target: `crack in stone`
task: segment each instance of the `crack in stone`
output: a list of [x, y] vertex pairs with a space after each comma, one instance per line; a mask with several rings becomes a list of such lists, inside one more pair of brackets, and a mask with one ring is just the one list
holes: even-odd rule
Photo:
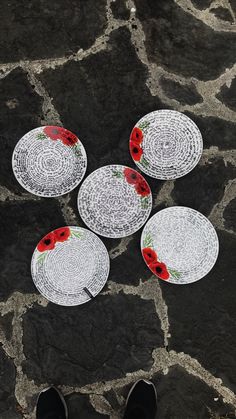
[[220, 229], [228, 232], [235, 235], [236, 234], [233, 230], [229, 229], [226, 229], [224, 225], [224, 221], [223, 213], [225, 209], [232, 199], [234, 199], [236, 195], [236, 179], [232, 179], [234, 180], [229, 180], [225, 188], [224, 194], [222, 200], [214, 205], [214, 206], [208, 218], [209, 218], [213, 225], [219, 228]]
[[[210, 8], [202, 10], [195, 8], [191, 1], [192, 0], [175, 0], [175, 3], [185, 11], [186, 13], [191, 14], [196, 18], [201, 21], [206, 25], [210, 27], [215, 31], [228, 32], [236, 32], [236, 28], [235, 19], [233, 25], [231, 22], [223, 21], [222, 20], [217, 18], [214, 14], [210, 12]], [[210, 6], [213, 7], [213, 4]]]
[[109, 6], [112, 1], [108, 0], [107, 7], [107, 14], [109, 18], [107, 26], [103, 34], [97, 38], [92, 46], [85, 50], [81, 48], [75, 53], [68, 56], [61, 57], [55, 58], [49, 58], [33, 60], [21, 60], [16, 62], [10, 63], [6, 63], [0, 64], [0, 72], [2, 73], [0, 78], [6, 75], [15, 68], [20, 67], [24, 69], [27, 68], [31, 74], [38, 74], [45, 70], [50, 68], [54, 69], [57, 67], [61, 66], [70, 61], [78, 61], [82, 60], [92, 54], [99, 52], [107, 48], [107, 43], [110, 33], [114, 30], [127, 25], [127, 21], [120, 20], [113, 18], [113, 16]]
[[18, 195], [12, 192], [5, 187], [0, 185], [0, 202], [11, 201], [37, 201], [41, 200], [41, 198], [35, 195], [24, 193], [22, 195]]
[[45, 88], [44, 88], [42, 84], [37, 78], [31, 70], [30, 68], [25, 67], [26, 72], [27, 70], [28, 79], [31, 85], [35, 91], [39, 96], [43, 98], [42, 111], [44, 118], [44, 119], [41, 124], [53, 125], [57, 125], [61, 126], [62, 124], [59, 114], [55, 108], [52, 103], [52, 100], [49, 95]]
[[[143, 378], [151, 379], [154, 373], [161, 371], [166, 373], [171, 366], [178, 365], [182, 367], [189, 373], [199, 378], [223, 397], [225, 403], [229, 403], [236, 407], [236, 395], [229, 389], [222, 385], [222, 380], [215, 377], [201, 366], [199, 362], [190, 356], [186, 354], [173, 351], [168, 352], [165, 348], [158, 348], [153, 351], [153, 365], [149, 371], [138, 370], [134, 372], [125, 374], [125, 377], [104, 382], [97, 382], [79, 387], [62, 386], [62, 391], [66, 394], [77, 392], [84, 394], [89, 394], [91, 402], [97, 411], [101, 413], [110, 414], [113, 419], [117, 417], [103, 397], [104, 392], [122, 387], [133, 382], [138, 379]], [[15, 396], [18, 402], [23, 408], [25, 419], [31, 419], [33, 413], [29, 411], [28, 400], [32, 399], [38, 392], [48, 385], [46, 384], [37, 385], [23, 373], [21, 365], [23, 360], [25, 359], [23, 351], [22, 340], [23, 333], [22, 326], [22, 316], [35, 302], [46, 307], [48, 303], [41, 295], [32, 294], [24, 295], [16, 292], [5, 302], [0, 302], [0, 313], [4, 315], [12, 311], [14, 312], [13, 331], [13, 336], [8, 345], [2, 333], [1, 338], [5, 352], [13, 359], [17, 369]], [[156, 279], [151, 278], [147, 283], [142, 283], [137, 287], [119, 284], [110, 282], [107, 293], [114, 294], [120, 292], [121, 290], [127, 294], [135, 294], [145, 299], [153, 299], [155, 302], [157, 313], [161, 320], [162, 328], [165, 334], [166, 339], [168, 339], [169, 324], [167, 314], [167, 308], [162, 297], [160, 286]]]
[[129, 236], [121, 239], [119, 244], [115, 247], [113, 248], [109, 251], [109, 255], [111, 259], [114, 259], [120, 256], [126, 251], [129, 244], [133, 239], [133, 236]]
[[168, 206], [172, 206], [176, 205], [171, 195], [172, 192], [174, 188], [175, 182], [175, 180], [168, 180], [170, 181], [166, 181], [160, 190], [155, 199], [153, 206], [155, 208], [162, 203], [166, 204]]
[[111, 418], [114, 413], [110, 405], [106, 399], [102, 395], [94, 394], [90, 394], [89, 396], [90, 402], [93, 407], [95, 410], [96, 411], [101, 414], [107, 415]]
[[137, 286], [133, 286], [121, 284], [110, 281], [108, 283], [108, 290], [101, 293], [107, 295], [115, 295], [122, 291], [126, 294], [137, 295], [146, 300], [153, 300], [155, 305], [157, 315], [161, 323], [161, 328], [163, 332], [164, 336], [164, 343], [165, 347], [168, 347], [168, 340], [171, 336], [169, 331], [168, 308], [164, 300], [159, 282], [153, 274], [148, 281], [142, 282]]
[[[22, 340], [23, 336], [22, 319], [23, 314], [36, 302], [46, 308], [48, 301], [39, 294], [22, 294], [18, 292], [14, 292], [8, 299], [9, 300], [0, 303], [0, 312], [2, 316], [10, 312], [14, 313], [12, 324], [12, 336], [10, 340], [7, 340], [2, 331], [0, 338], [4, 351], [13, 361], [16, 368], [16, 375], [15, 396], [17, 401], [24, 411], [26, 411], [28, 406], [27, 399], [31, 397], [35, 394], [35, 390], [39, 391], [39, 386], [35, 386], [32, 381], [27, 378], [23, 373], [21, 365], [25, 358]], [[25, 417], [31, 419], [27, 415]], [[41, 386], [42, 389], [45, 386]]]
[[234, 166], [236, 166], [236, 150], [219, 150], [218, 146], [213, 146], [208, 149], [204, 149], [199, 164], [202, 165], [206, 164], [208, 161], [214, 158], [222, 158], [225, 164], [226, 167], [228, 162]]
[[69, 204], [70, 200], [70, 194], [68, 194], [63, 196], [57, 197], [57, 200], [59, 203], [61, 210], [63, 216], [67, 225], [71, 225], [71, 226], [75, 225], [78, 226], [79, 224], [78, 218], [77, 217], [74, 211]]
[[224, 402], [233, 405], [236, 409], [236, 395], [228, 388], [222, 385], [222, 380], [213, 376], [213, 375], [203, 368], [199, 362], [190, 356], [184, 353], [178, 353], [172, 350], [169, 352], [164, 348], [158, 348], [153, 351], [153, 358], [154, 362], [150, 370], [148, 371], [139, 370], [132, 373], [127, 373], [125, 377], [104, 382], [98, 382], [81, 387], [75, 387], [63, 386], [62, 389], [67, 394], [74, 392], [78, 392], [84, 394], [96, 393], [97, 395], [101, 395], [110, 390], [115, 390], [131, 384], [138, 379], [145, 378], [151, 380], [153, 375], [158, 372], [167, 373], [169, 368], [176, 365], [180, 366], [190, 374], [201, 379], [204, 382], [211, 388], [212, 388], [222, 397]]

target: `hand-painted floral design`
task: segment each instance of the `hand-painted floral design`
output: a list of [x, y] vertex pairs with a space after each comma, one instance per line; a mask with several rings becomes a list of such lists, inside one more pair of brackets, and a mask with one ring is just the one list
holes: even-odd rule
[[61, 227], [63, 228], [59, 228], [54, 231], [54, 234], [56, 242], [62, 242], [66, 241], [69, 237], [71, 233], [69, 227]]
[[140, 161], [141, 157], [142, 157], [143, 151], [139, 144], [135, 143], [137, 142], [130, 141], [129, 148], [130, 146], [130, 152], [132, 157], [134, 161]]
[[42, 263], [46, 256], [47, 252], [48, 251], [53, 250], [55, 247], [57, 242], [64, 242], [69, 239], [72, 238], [82, 238], [82, 235], [83, 236], [81, 232], [73, 229], [66, 226], [67, 227], [62, 227], [57, 229], [52, 232], [49, 233], [44, 237], [40, 241], [37, 246], [37, 250], [41, 253], [40, 254], [37, 259], [38, 263]]
[[170, 276], [166, 266], [163, 262], [160, 262], [156, 261], [158, 262], [153, 262], [149, 264], [149, 267], [152, 272], [161, 279], [166, 280], [170, 277], [168, 276]]
[[150, 247], [147, 247], [142, 249], [142, 254], [147, 264], [149, 265], [149, 264], [157, 261], [157, 255], [155, 251]]
[[151, 191], [150, 192], [150, 188], [146, 181], [144, 179], [140, 179], [135, 186], [135, 188], [138, 194], [142, 196], [147, 196], [149, 195]]
[[134, 142], [138, 144], [142, 144], [141, 143], [143, 139], [143, 134], [142, 130], [138, 127], [134, 127], [131, 133], [130, 137], [130, 141]]
[[148, 166], [148, 161], [144, 158], [143, 154], [143, 150], [141, 145], [143, 140], [143, 130], [149, 126], [151, 122], [145, 121], [143, 121], [143, 122], [139, 124], [139, 126], [133, 128], [132, 133], [131, 131], [129, 146], [131, 155], [134, 161], [140, 161], [143, 165]]
[[62, 134], [64, 130], [64, 128], [56, 126], [47, 126], [43, 128], [44, 135], [45, 134], [47, 134], [45, 135], [53, 140], [57, 140], [60, 139]]
[[63, 144], [70, 146], [71, 146], [75, 145], [78, 141], [78, 139], [76, 135], [69, 131], [65, 129], [64, 130], [61, 136], [61, 141], [62, 139]]
[[133, 185], [137, 184], [140, 179], [142, 179], [141, 175], [135, 170], [127, 167], [127, 168], [124, 169], [124, 175], [126, 180], [129, 184]]
[[125, 179], [130, 185], [134, 186], [135, 191], [136, 190], [137, 194], [141, 196], [141, 208], [143, 209], [147, 209], [149, 205], [149, 197], [151, 193], [150, 187], [149, 186], [143, 177], [138, 172], [133, 169], [127, 167], [122, 171], [124, 172], [117, 171], [113, 171], [113, 176], [117, 177], [118, 178]]
[[51, 250], [55, 248], [55, 242], [56, 244], [55, 236], [53, 232], [51, 232], [49, 233], [41, 239], [37, 246], [37, 250], [40, 252], [43, 252], [47, 250]]
[[158, 261], [158, 257], [156, 251], [154, 250], [153, 241], [152, 237], [150, 233], [147, 233], [143, 241], [144, 248], [142, 248], [142, 254], [145, 261], [152, 272], [159, 278], [163, 280], [168, 280], [170, 276], [170, 275], [176, 279], [178, 280], [181, 274], [177, 271], [166, 266], [164, 262]]
[[69, 146], [77, 146], [76, 149], [78, 148], [77, 152], [79, 153], [80, 151], [78, 145], [78, 137], [70, 131], [62, 127], [54, 126], [46, 126], [43, 128], [43, 132], [38, 134], [37, 137], [40, 141], [44, 139], [49, 138], [55, 141], [56, 140], [61, 140], [64, 145]]

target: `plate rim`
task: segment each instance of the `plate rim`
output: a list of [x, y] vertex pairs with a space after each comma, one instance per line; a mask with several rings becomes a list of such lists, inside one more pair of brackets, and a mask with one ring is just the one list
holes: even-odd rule
[[31, 269], [31, 277], [34, 285], [38, 293], [44, 297], [47, 301], [60, 306], [68, 307], [72, 307], [82, 305], [95, 299], [100, 293], [105, 286], [108, 281], [110, 272], [110, 258], [109, 253], [105, 245], [101, 239], [101, 238], [97, 236], [94, 232], [86, 228], [78, 226], [73, 225], [64, 225], [48, 232], [46, 235], [58, 229], [58, 228], [62, 228], [66, 227], [79, 229], [90, 233], [93, 235], [95, 235], [102, 245], [106, 253], [107, 257], [107, 273], [105, 276], [105, 280], [103, 285], [99, 290], [98, 292], [92, 299], [88, 297], [85, 301], [78, 303], [79, 302], [72, 304], [62, 304], [57, 302], [50, 299], [50, 301], [48, 298], [44, 293], [40, 291], [36, 285], [33, 277], [33, 273], [34, 257], [37, 251], [37, 246], [40, 241], [44, 236], [42, 236], [42, 237], [36, 245], [32, 254], [30, 267]]
[[[167, 178], [162, 176], [158, 176], [158, 177], [153, 175], [148, 172], [147, 168], [138, 161], [135, 161], [130, 152], [130, 155], [135, 165], [144, 173], [150, 177], [154, 179], [167, 181], [170, 180], [175, 180], [183, 177], [190, 173], [197, 166], [202, 156], [203, 152], [203, 145], [204, 147], [203, 141], [203, 137], [201, 132], [199, 128], [195, 122], [188, 116], [182, 112], [170, 109], [163, 108], [161, 109], [155, 110], [148, 113], [141, 117], [135, 124], [132, 128], [130, 132], [130, 136], [132, 132], [132, 131], [144, 117], [150, 115], [148, 114], [163, 112], [167, 111], [173, 113], [183, 116], [188, 120], [192, 121], [191, 122], [197, 129], [200, 135], [199, 138], [200, 138], [201, 148], [201, 152], [193, 166], [190, 171], [187, 172], [181, 175], [173, 177], [169, 177]], [[130, 137], [129, 140], [130, 142]]]
[[[131, 236], [141, 229], [142, 229], [145, 224], [148, 220], [150, 216], [150, 214], [153, 208], [153, 200], [152, 191], [150, 186], [148, 182], [141, 173], [140, 174], [137, 170], [125, 165], [112, 163], [114, 164], [108, 164], [100, 167], [96, 169], [87, 176], [84, 180], [79, 189], [77, 197], [77, 208], [80, 216], [82, 220], [88, 228], [89, 229], [99, 236], [112, 239], [112, 238], [119, 239], [120, 239]], [[79, 207], [79, 197], [81, 190], [81, 189], [88, 178], [93, 174], [101, 169], [105, 168], [106, 167], [111, 167], [113, 166], [132, 169], [133, 170], [143, 177], [143, 178], [147, 183], [150, 189], [150, 199], [151, 199], [149, 211], [146, 219], [141, 227], [140, 227], [136, 230], [128, 234], [120, 236], [108, 235], [102, 234], [88, 225], [82, 216]]]
[[202, 277], [193, 281], [185, 283], [180, 283], [174, 282], [167, 280], [162, 280], [164, 279], [158, 277], [154, 274], [151, 275], [155, 276], [158, 279], [164, 282], [168, 283], [172, 285], [184, 286], [193, 284], [204, 278], [208, 275], [215, 265], [219, 256], [220, 249], [219, 240], [219, 238], [216, 229], [210, 220], [203, 214], [199, 211], [193, 208], [187, 206], [179, 205], [176, 205], [169, 207], [161, 209], [161, 210], [156, 212], [147, 222], [143, 228], [141, 235], [140, 242], [140, 249], [143, 260], [150, 272], [152, 272], [149, 267], [142, 254], [142, 244], [144, 232], [144, 230], [147, 225], [152, 219], [154, 217], [161, 212], [164, 211], [170, 210], [174, 208], [182, 208], [193, 211], [198, 214], [201, 214], [207, 221], [213, 230], [214, 230], [217, 241], [217, 250], [215, 260], [213, 264], [211, 266], [206, 274]]
[[[83, 180], [86, 174], [88, 165], [88, 159], [87, 155], [86, 150], [82, 142], [76, 134], [69, 130], [72, 134], [76, 135], [82, 147], [83, 156], [85, 161], [85, 169], [82, 178], [78, 181], [77, 181], [75, 186], [71, 189], [68, 191], [61, 194], [46, 195], [37, 193], [37, 194], [24, 185], [21, 179], [19, 181], [19, 179], [16, 175], [13, 164], [14, 157], [16, 153], [16, 149], [18, 145], [18, 144], [25, 136], [26, 135], [39, 129], [40, 128], [42, 128], [50, 126], [55, 126], [53, 125], [42, 125], [44, 126], [39, 126], [31, 130], [26, 132], [17, 142], [14, 148], [12, 153], [11, 164], [11, 168], [13, 173], [16, 180], [24, 190], [32, 194], [33, 195], [45, 198], [54, 198], [58, 197], [63, 196], [73, 191]], [[63, 128], [67, 130], [68, 129], [63, 126], [55, 125], [57, 127]]]

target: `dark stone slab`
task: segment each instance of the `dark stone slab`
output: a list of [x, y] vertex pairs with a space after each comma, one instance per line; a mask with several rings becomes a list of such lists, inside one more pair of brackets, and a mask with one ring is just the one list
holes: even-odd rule
[[189, 112], [185, 112], [198, 126], [203, 136], [204, 148], [208, 148], [212, 146], [217, 146], [220, 150], [230, 149], [235, 149], [236, 127], [236, 123], [230, 122], [220, 118], [212, 117], [197, 116], [194, 114]]
[[216, 96], [219, 100], [227, 106], [234, 111], [236, 111], [236, 76], [232, 81], [230, 87], [227, 87], [227, 85], [223, 85], [220, 91]]
[[10, 312], [3, 316], [0, 316], [0, 328], [3, 330], [7, 340], [10, 340], [12, 336], [12, 328], [13, 312]]
[[203, 367], [210, 371], [213, 375], [222, 379], [225, 385], [235, 391], [236, 389], [236, 369], [235, 365], [236, 351], [236, 313], [235, 309], [236, 289], [235, 285], [236, 265], [235, 255], [236, 245], [236, 237], [223, 231], [218, 231], [220, 246], [219, 256], [216, 264], [210, 273], [203, 279], [195, 283], [185, 286], [177, 286], [161, 282], [163, 297], [168, 307], [171, 337], [169, 343], [169, 349], [171, 349], [188, 354], [197, 359]]
[[195, 77], [202, 80], [207, 80], [216, 78], [227, 68], [234, 64], [236, 51], [236, 34], [227, 32], [217, 32], [189, 13], [186, 12], [172, 0], [168, 1], [164, 0], [159, 0], [157, 5], [156, 0], [151, 0], [147, 3], [142, 0], [135, 0], [137, 8], [137, 16], [141, 21], [145, 32], [146, 38], [145, 44], [149, 60], [156, 63], [169, 71], [189, 77]]
[[113, 15], [116, 19], [119, 19], [128, 20], [130, 16], [130, 12], [126, 5], [125, 0], [116, 0], [111, 3], [111, 7]]
[[206, 165], [199, 165], [191, 172], [188, 175], [176, 180], [174, 188], [171, 194], [176, 204], [191, 207], [201, 212], [205, 215], [208, 215], [215, 204], [221, 200], [223, 196], [225, 187], [228, 181], [235, 178], [236, 174], [236, 168], [229, 163], [225, 166], [224, 160], [220, 158], [216, 158], [210, 160]]
[[225, 227], [231, 229], [236, 232], [236, 198], [235, 198], [233, 199], [232, 199], [225, 209], [223, 213], [223, 216], [225, 221], [224, 223]]
[[6, 299], [13, 291], [30, 292], [35, 292], [35, 288], [32, 281], [30, 266], [32, 254], [39, 240], [50, 231], [65, 224], [57, 202], [52, 199], [38, 201], [36, 202], [23, 202], [21, 201], [0, 203], [0, 228], [2, 240], [0, 242], [0, 274], [1, 278], [0, 299]]
[[19, 69], [16, 69], [3, 79], [0, 80], [0, 105], [1, 109], [0, 118], [0, 152], [1, 156], [0, 175], [0, 185], [5, 186], [12, 191], [19, 193], [25, 192], [24, 190], [17, 182], [13, 174], [11, 161], [14, 148], [17, 142], [25, 133], [34, 128], [41, 125], [42, 113], [42, 100], [34, 91], [27, 79], [26, 73]]
[[212, 7], [211, 12], [218, 18], [224, 21], [233, 22], [233, 19], [231, 14], [229, 10], [229, 9], [219, 6], [219, 7], [213, 8]]
[[13, 0], [11, 2], [3, 0], [1, 4], [0, 53], [0, 62], [10, 62], [22, 59], [32, 59], [62, 56], [72, 54], [81, 48], [85, 49], [92, 45], [96, 38], [103, 33], [106, 25], [106, 1], [102, 0], [95, 2], [92, 0], [82, 1], [84, 0], [66, 0], [62, 2], [43, 0], [39, 2], [36, 0], [29, 2]]
[[177, 100], [178, 102], [182, 104], [195, 105], [195, 104], [203, 102], [203, 98], [201, 96], [197, 91], [196, 87], [193, 83], [184, 85], [177, 82], [173, 80], [163, 77], [162, 77], [160, 81], [161, 86], [169, 98]]
[[234, 413], [234, 407], [224, 403], [221, 396], [211, 388], [206, 385], [203, 381], [196, 377], [187, 373], [184, 369], [178, 366], [175, 366], [170, 368], [167, 375], [157, 374], [153, 377], [153, 381], [156, 386], [158, 401], [157, 417], [161, 419], [174, 418], [178, 419], [187, 418], [195, 419], [230, 418], [235, 418]]
[[163, 335], [153, 302], [144, 300], [136, 296], [120, 294], [113, 296], [99, 296], [91, 302], [82, 306], [67, 308], [49, 304], [47, 308], [36, 305], [24, 315], [23, 324], [24, 333], [23, 337], [24, 351], [26, 359], [23, 364], [23, 370], [29, 377], [41, 383], [51, 383], [63, 385], [83, 385], [94, 382], [122, 377], [127, 373], [141, 368], [145, 370], [150, 368], [153, 362], [152, 351], [155, 347], [163, 346]]
[[[155, 385], [157, 393], [157, 411], [156, 418], [161, 419], [181, 419], [185, 418], [192, 419], [235, 418], [234, 413], [234, 407], [224, 403], [221, 396], [215, 391], [198, 378], [188, 373], [182, 368], [176, 365], [170, 368], [167, 374], [158, 373], [153, 376], [151, 380]], [[113, 389], [105, 394], [105, 396], [110, 402], [114, 410], [120, 411], [120, 418], [124, 410], [124, 406], [118, 406], [114, 394], [112, 398]], [[117, 395], [126, 399], [131, 387], [130, 385], [116, 390]]]
[[109, 418], [109, 416], [101, 414], [95, 411], [89, 401], [89, 397], [87, 395], [83, 395], [78, 393], [73, 393], [71, 394], [65, 398], [68, 408], [69, 419], [78, 419], [78, 417], [80, 417], [84, 419], [96, 419]]
[[147, 69], [138, 59], [134, 48], [130, 40], [130, 32], [125, 28], [120, 28], [111, 34], [107, 50], [94, 54], [80, 62], [70, 62], [54, 70], [50, 69], [42, 73], [41, 80], [53, 98], [54, 103], [61, 116], [65, 126], [78, 134], [85, 147], [88, 154], [88, 169], [87, 174], [99, 167], [108, 164], [118, 163], [133, 166], [128, 147], [128, 142], [131, 130], [140, 117], [152, 110], [165, 107], [158, 98], [153, 98], [145, 83], [148, 75]]
[[128, 244], [126, 252], [111, 261], [111, 263], [109, 279], [115, 282], [124, 284], [133, 285], [138, 285], [141, 279], [144, 281], [151, 277], [151, 272], [147, 267], [142, 257], [140, 248], [141, 230], [133, 235], [133, 237], [129, 244]]
[[197, 8], [202, 10], [208, 8], [211, 4], [213, 0], [191, 0], [193, 5]]
[[1, 373], [0, 388], [0, 419], [18, 419], [23, 418], [19, 410], [20, 406], [17, 403], [14, 395], [15, 383], [15, 375], [16, 377], [15, 367], [12, 360], [8, 359], [1, 346], [0, 349], [0, 369]]

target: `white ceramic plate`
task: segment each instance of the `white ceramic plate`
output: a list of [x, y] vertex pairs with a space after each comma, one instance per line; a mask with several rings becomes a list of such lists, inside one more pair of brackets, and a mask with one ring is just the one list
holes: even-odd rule
[[49, 233], [39, 242], [32, 256], [31, 269], [32, 277], [36, 287], [41, 294], [50, 301], [57, 304], [65, 306], [74, 306], [88, 302], [100, 292], [104, 286], [108, 277], [110, 265], [108, 252], [102, 241], [92, 232], [83, 228], [71, 226], [66, 226]]
[[217, 235], [213, 226], [207, 218], [199, 212], [190, 208], [178, 206], [165, 209], [157, 213], [148, 221], [143, 230], [141, 238], [141, 248], [144, 260], [152, 272], [159, 278], [175, 284], [188, 284], [199, 280], [208, 274], [213, 267], [217, 259], [219, 250], [219, 244]]
[[23, 136], [18, 142], [14, 150], [12, 158], [12, 164], [14, 175], [23, 188], [29, 192], [36, 195], [46, 197], [53, 197], [62, 195], [67, 193], [74, 189], [81, 181], [85, 174], [87, 165], [87, 159], [84, 147], [75, 134], [61, 127], [51, 126], [46, 126], [34, 129]]
[[80, 188], [78, 196], [78, 206], [79, 212], [83, 220], [88, 227], [99, 235], [112, 238], [118, 238], [130, 235], [142, 227], [148, 218], [152, 207], [152, 196], [150, 188], [143, 176], [133, 169], [120, 165], [109, 165], [98, 169], [89, 175], [85, 180]]
[[164, 180], [169, 179], [175, 179], [183, 176], [190, 172], [197, 164], [202, 154], [203, 147], [203, 143], [200, 131], [194, 122], [187, 116], [179, 112], [171, 110], [159, 110], [149, 113], [140, 119], [132, 130], [129, 143], [131, 156], [139, 169], [151, 177]]

